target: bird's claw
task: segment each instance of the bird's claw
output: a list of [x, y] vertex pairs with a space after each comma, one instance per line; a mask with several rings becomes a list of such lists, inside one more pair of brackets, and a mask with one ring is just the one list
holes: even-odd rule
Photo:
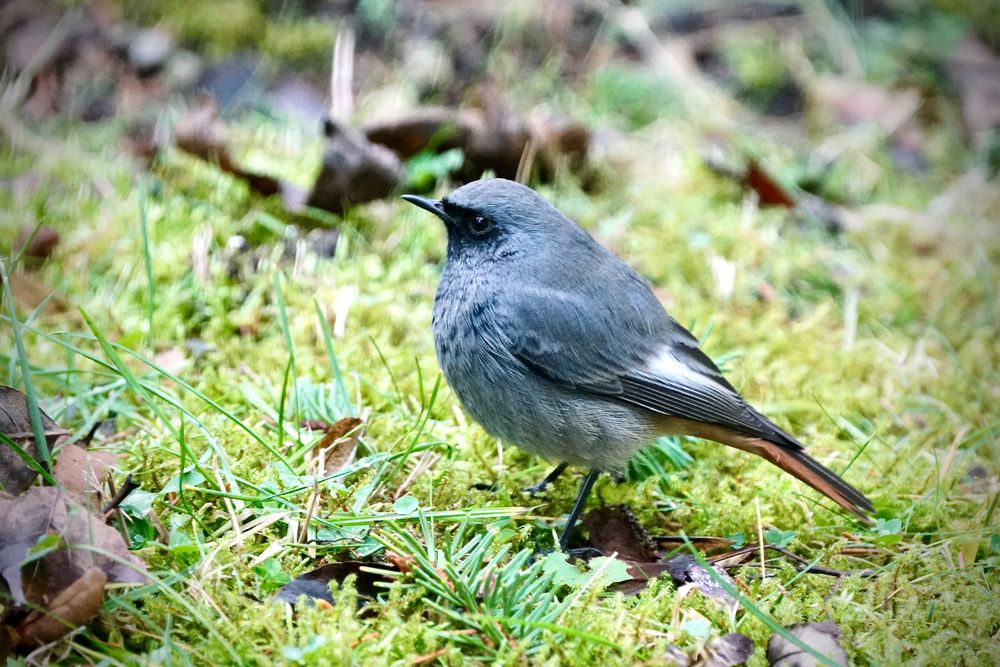
[[564, 549], [558, 549], [554, 546], [549, 548], [537, 549], [529, 560], [529, 563], [547, 556], [557, 551], [561, 551], [566, 554], [569, 560], [581, 560], [585, 562], [591, 559], [604, 556], [603, 552], [596, 548], [592, 547], [583, 547]]
[[531, 497], [535, 497], [539, 494], [545, 491], [548, 487], [550, 483], [544, 481], [522, 488], [522, 492], [530, 496]]

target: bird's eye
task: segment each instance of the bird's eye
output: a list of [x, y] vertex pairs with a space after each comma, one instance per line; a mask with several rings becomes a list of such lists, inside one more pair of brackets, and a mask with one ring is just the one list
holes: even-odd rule
[[472, 232], [477, 235], [482, 235], [488, 232], [493, 226], [492, 221], [485, 217], [481, 216], [476, 216], [472, 221], [470, 225]]

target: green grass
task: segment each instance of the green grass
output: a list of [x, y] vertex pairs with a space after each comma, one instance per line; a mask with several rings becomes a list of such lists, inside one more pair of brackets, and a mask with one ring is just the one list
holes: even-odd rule
[[[846, 154], [830, 176], [869, 205], [856, 207], [863, 225], [838, 237], [782, 209], [763, 209], [702, 166], [700, 136], [714, 121], [670, 108], [669, 123], [645, 106], [618, 110], [605, 96], [650, 86], [646, 75], [632, 82], [606, 78], [586, 89], [554, 92], [595, 122], [631, 127], [627, 165], [602, 171], [603, 187], [589, 194], [569, 175], [540, 190], [648, 277], [672, 314], [697, 333], [747, 398], [806, 442], [814, 456], [870, 495], [879, 513], [876, 527], [863, 528], [805, 487], [763, 462], [704, 441], [665, 439], [632, 466], [629, 485], [600, 480], [593, 503], [628, 502], [649, 532], [757, 538], [756, 500], [769, 535], [813, 563], [845, 570], [876, 569], [878, 577], [836, 580], [769, 563], [767, 580], [750, 567], [737, 591], [748, 604], [734, 616], [693, 594], [680, 599], [672, 583], [659, 580], [634, 599], [604, 593], [605, 570], [585, 573], [569, 587], [526, 558], [538, 543], [548, 545], [574, 494], [579, 477], [567, 473], [542, 503], [518, 491], [546, 473], [548, 465], [488, 436], [464, 414], [437, 369], [430, 329], [431, 302], [445, 248], [444, 231], [430, 217], [399, 201], [378, 202], [346, 213], [335, 258], [286, 257], [280, 205], [255, 197], [231, 177], [173, 150], [164, 151], [150, 175], [139, 177], [125, 156], [104, 148], [122, 129], [115, 124], [43, 128], [64, 131], [43, 159], [6, 143], [0, 150], [0, 176], [38, 176], [38, 188], [0, 190], [0, 252], [7, 275], [23, 270], [9, 246], [21, 224], [53, 226], [62, 236], [54, 254], [33, 275], [59, 295], [44, 305], [4, 292], [0, 325], [0, 381], [20, 387], [46, 412], [78, 436], [112, 413], [119, 436], [98, 446], [122, 453], [121, 468], [142, 485], [125, 506], [132, 544], [156, 578], [142, 589], [112, 588], [99, 621], [58, 649], [68, 662], [108, 659], [111, 664], [285, 664], [404, 663], [426, 654], [449, 666], [476, 659], [513, 663], [617, 664], [661, 660], [670, 643], [691, 651], [713, 637], [735, 630], [754, 639], [758, 666], [774, 626], [834, 618], [855, 664], [991, 664], [1000, 658], [1000, 528], [997, 521], [1000, 360], [998, 302], [1000, 192], [970, 170], [979, 158], [960, 149], [953, 127], [932, 132], [930, 173], [914, 176], [896, 170], [881, 143]], [[413, 575], [386, 587], [380, 601], [359, 600], [350, 581], [336, 589], [333, 609], [267, 603], [277, 574], [300, 575], [323, 559], [382, 558], [386, 548], [417, 560]], [[240, 157], [307, 184], [319, 162], [320, 139], [257, 113], [233, 122]], [[355, 463], [327, 476], [307, 467], [305, 455], [316, 437], [299, 428], [302, 419], [333, 419], [368, 413]], [[740, 125], [738, 141], [766, 156], [766, 164], [798, 170], [793, 152]], [[720, 297], [709, 266], [716, 255], [736, 266], [734, 293]], [[207, 239], [207, 281], [193, 269], [198, 237]], [[169, 371], [156, 355], [177, 348], [187, 364]], [[529, 96], [536, 82], [511, 83], [511, 97]], [[395, 504], [403, 482], [420, 509]], [[228, 243], [237, 234], [254, 241], [245, 253]]]

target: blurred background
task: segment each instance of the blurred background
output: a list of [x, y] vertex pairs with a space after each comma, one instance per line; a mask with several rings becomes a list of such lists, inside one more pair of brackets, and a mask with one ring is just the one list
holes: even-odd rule
[[[305, 206], [341, 214], [343, 205], [381, 198], [398, 189], [428, 191], [440, 180], [467, 181], [487, 172], [509, 178], [550, 180], [565, 168], [588, 190], [598, 188], [623, 167], [668, 170], [676, 157], [693, 147], [711, 169], [757, 192], [763, 205], [795, 206], [833, 228], [849, 223], [851, 212], [835, 208], [893, 199], [882, 169], [921, 175], [955, 174], [977, 164], [992, 178], [1000, 161], [996, 127], [1000, 119], [1000, 22], [995, 2], [934, 1], [632, 2], [576, 0], [482, 3], [457, 0], [324, 2], [225, 0], [182, 2], [7, 0], [0, 11], [5, 76], [17, 82], [4, 93], [6, 110], [55, 134], [69, 122], [110, 126], [121, 132], [121, 144], [146, 165], [171, 144], [243, 176], [260, 195], [283, 194], [288, 212], [300, 214]], [[232, 120], [320, 136], [326, 121], [326, 174], [311, 154], [296, 167], [275, 163], [248, 139], [225, 137], [225, 123]], [[638, 132], [668, 148], [648, 164], [630, 142]]]

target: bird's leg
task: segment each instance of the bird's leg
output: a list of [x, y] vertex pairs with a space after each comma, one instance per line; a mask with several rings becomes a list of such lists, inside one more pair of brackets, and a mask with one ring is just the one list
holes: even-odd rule
[[568, 518], [563, 531], [559, 539], [559, 545], [561, 550], [566, 551], [569, 537], [572, 530], [582, 511], [591, 490], [601, 471], [595, 469], [590, 471], [581, 484], [580, 490], [574, 506]]
[[565, 462], [561, 462], [542, 480], [536, 484], [523, 489], [524, 492], [532, 496], [542, 492], [562, 474], [569, 465]]

